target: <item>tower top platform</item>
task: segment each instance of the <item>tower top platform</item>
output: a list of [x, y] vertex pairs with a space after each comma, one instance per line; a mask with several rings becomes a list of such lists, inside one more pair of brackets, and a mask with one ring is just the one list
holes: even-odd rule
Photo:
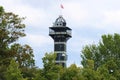
[[60, 15], [55, 21], [55, 24], [54, 22], [53, 27], [65, 27], [66, 26], [66, 22], [64, 18]]

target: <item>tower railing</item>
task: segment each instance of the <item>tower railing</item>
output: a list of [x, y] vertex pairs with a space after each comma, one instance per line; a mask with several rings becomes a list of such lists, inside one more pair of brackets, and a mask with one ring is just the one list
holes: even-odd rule
[[50, 35], [61, 34], [66, 34], [70, 36], [71, 36], [71, 30], [67, 30], [66, 32], [62, 31], [60, 32], [56, 32], [52, 30], [50, 30], [49, 33]]

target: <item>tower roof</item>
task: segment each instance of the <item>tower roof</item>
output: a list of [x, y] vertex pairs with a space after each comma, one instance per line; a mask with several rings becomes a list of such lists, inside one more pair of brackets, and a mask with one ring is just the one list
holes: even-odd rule
[[65, 27], [66, 26], [66, 22], [64, 18], [61, 16], [59, 16], [55, 21], [54, 25], [52, 26], [57, 27]]

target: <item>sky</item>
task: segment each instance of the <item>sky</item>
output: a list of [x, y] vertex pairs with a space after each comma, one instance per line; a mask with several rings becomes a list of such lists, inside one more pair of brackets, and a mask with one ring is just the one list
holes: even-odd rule
[[[34, 55], [35, 55], [34, 59], [35, 59], [36, 66], [42, 68], [43, 66], [42, 59], [47, 51], [47, 53], [53, 52], [54, 48], [54, 42], [50, 36], [49, 35], [49, 27], [51, 27], [60, 14], [61, 15], [62, 15], [68, 24], [66, 25], [72, 29], [72, 38], [68, 40], [67, 45], [67, 56], [68, 54], [67, 66], [69, 66], [74, 63], [78, 65], [76, 66], [81, 66], [81, 54], [82, 49], [85, 45], [96, 44], [101, 40], [101, 36], [104, 34], [109, 34], [120, 33], [120, 0], [0, 0], [0, 6], [3, 6], [6, 12], [12, 12], [19, 15], [21, 17], [26, 17], [26, 19], [22, 22], [27, 25], [26, 26], [25, 32], [27, 36], [23, 38], [21, 38], [18, 42], [22, 44], [22, 45], [27, 44], [29, 44], [32, 48], [34, 51]], [[59, 8], [61, 3], [64, 7], [64, 9]]]

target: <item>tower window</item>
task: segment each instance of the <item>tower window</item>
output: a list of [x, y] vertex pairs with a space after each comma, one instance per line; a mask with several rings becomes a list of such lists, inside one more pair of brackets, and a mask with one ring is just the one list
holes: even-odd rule
[[63, 53], [57, 53], [56, 61], [57, 60], [58, 61], [62, 61], [66, 60], [66, 55], [63, 56]]
[[63, 26], [66, 26], [66, 24], [67, 23], [63, 22]]
[[55, 51], [65, 51], [66, 49], [65, 48], [65, 44], [55, 44], [55, 49], [54, 47]]

